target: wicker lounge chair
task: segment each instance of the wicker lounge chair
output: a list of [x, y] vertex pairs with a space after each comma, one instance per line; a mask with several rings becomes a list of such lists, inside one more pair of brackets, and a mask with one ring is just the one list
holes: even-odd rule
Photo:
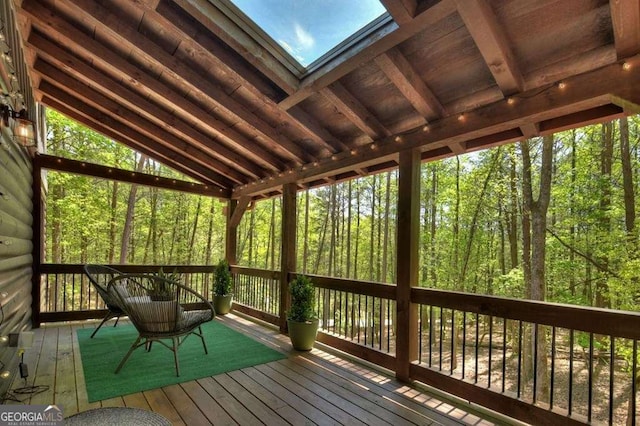
[[[152, 343], [156, 341], [173, 351], [176, 371], [176, 376], [180, 375], [179, 369], [178, 348], [185, 338], [192, 334], [198, 336], [202, 342], [205, 354], [209, 354], [200, 325], [213, 319], [215, 315], [215, 310], [209, 301], [201, 295], [187, 287], [175, 281], [155, 275], [139, 274], [129, 274], [116, 277], [110, 281], [108, 288], [115, 296], [137, 330], [139, 335], [115, 371], [116, 375], [120, 371], [134, 350], [144, 345], [149, 351]], [[167, 344], [164, 340], [171, 340], [171, 345]]]
[[107, 307], [107, 312], [101, 323], [98, 326], [91, 335], [92, 339], [105, 322], [113, 318], [117, 318], [114, 327], [116, 326], [120, 317], [125, 315], [123, 310], [113, 295], [108, 292], [107, 288], [108, 284], [115, 276], [122, 275], [121, 272], [113, 268], [103, 265], [98, 265], [88, 264], [84, 266], [84, 271], [91, 283], [97, 291]]

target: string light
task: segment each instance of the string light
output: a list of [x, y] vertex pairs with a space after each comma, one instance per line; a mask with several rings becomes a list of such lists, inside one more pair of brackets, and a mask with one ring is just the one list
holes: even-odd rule
[[566, 83], [564, 82], [559, 82], [557, 86], [560, 90], [562, 90], [566, 88]]
[[460, 122], [464, 122], [466, 119], [466, 117], [464, 113], [462, 113], [458, 115], [458, 121]]
[[372, 150], [375, 150], [377, 147], [378, 146], [374, 143], [373, 142], [370, 146], [371, 151]]
[[632, 66], [629, 62], [624, 62], [622, 65], [622, 69], [626, 71], [627, 71], [631, 70]]
[[355, 149], [353, 149], [350, 151], [351, 155], [355, 155], [357, 154], [357, 150]]
[[428, 132], [430, 129], [428, 125], [424, 125], [422, 129], [423, 132]]
[[507, 98], [507, 102], [509, 105], [513, 105], [515, 103], [515, 99], [513, 97], [509, 97]]
[[394, 140], [396, 141], [394, 142], [401, 142], [402, 140], [401, 136], [396, 136]]

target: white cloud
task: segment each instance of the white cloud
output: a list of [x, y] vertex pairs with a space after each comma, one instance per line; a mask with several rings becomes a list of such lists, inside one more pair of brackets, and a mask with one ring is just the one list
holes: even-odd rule
[[305, 30], [302, 26], [297, 23], [294, 23], [294, 31], [297, 43], [303, 49], [310, 49], [315, 45], [315, 40], [312, 35]]

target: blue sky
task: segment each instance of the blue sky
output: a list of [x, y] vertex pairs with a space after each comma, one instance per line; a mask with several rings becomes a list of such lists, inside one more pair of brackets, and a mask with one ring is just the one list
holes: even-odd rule
[[315, 60], [382, 14], [386, 11], [378, 0], [231, 0], [237, 6], [289, 53], [305, 67]]

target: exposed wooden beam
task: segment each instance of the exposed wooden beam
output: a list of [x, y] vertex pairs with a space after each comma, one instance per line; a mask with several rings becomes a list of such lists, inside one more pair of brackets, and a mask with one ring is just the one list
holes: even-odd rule
[[293, 93], [298, 89], [299, 79], [277, 59], [210, 2], [191, 0], [174, 0], [177, 4], [205, 26], [268, 77], [287, 93]]
[[523, 78], [505, 36], [489, 3], [485, 0], [456, 0], [458, 11], [496, 81], [505, 95], [509, 95], [523, 90]]
[[395, 22], [401, 25], [408, 23], [414, 18], [416, 12], [417, 6], [417, 0], [381, 0], [381, 2], [393, 18]]
[[[334, 160], [329, 159], [321, 161], [317, 166], [285, 175], [267, 183], [253, 183], [234, 191], [233, 198], [261, 193], [290, 181], [306, 182], [359, 167], [382, 162], [394, 157], [402, 149], [417, 147], [424, 151], [428, 151], [443, 148], [451, 155], [450, 144], [464, 142], [494, 135], [501, 135], [502, 140], [512, 140], [512, 131], [529, 123], [538, 122], [594, 108], [611, 103], [611, 95], [636, 103], [640, 102], [640, 73], [625, 70], [620, 62], [563, 80], [567, 86], [561, 89], [556, 85], [548, 85], [545, 90], [535, 89], [518, 94], [516, 104], [510, 104], [503, 99], [467, 112], [463, 123], [457, 116], [448, 116], [430, 123], [428, 130], [421, 126], [401, 135], [397, 142], [395, 135], [377, 141], [377, 150], [365, 150], [357, 155], [340, 155]], [[626, 60], [633, 68], [640, 67], [640, 57], [637, 56]], [[516, 137], [521, 137], [522, 133], [518, 129]], [[493, 144], [500, 144], [499, 140]]]
[[233, 210], [233, 212], [228, 222], [228, 226], [236, 228], [239, 224], [252, 199], [252, 197], [244, 196], [239, 199], [237, 204]]
[[427, 120], [431, 120], [445, 116], [445, 109], [437, 98], [408, 61], [397, 48], [393, 48], [374, 59], [376, 63], [379, 67], [410, 102], [416, 110]]
[[422, 31], [429, 26], [434, 24], [456, 12], [456, 7], [453, 0], [441, 0], [418, 15], [409, 23], [396, 28], [392, 26], [388, 26], [382, 29], [377, 33], [362, 41], [343, 53], [340, 57], [327, 63], [303, 80], [298, 90], [279, 103], [285, 110], [290, 108], [359, 67], [362, 64], [372, 60], [381, 54]]
[[210, 81], [211, 76], [199, 74], [192, 66], [183, 60], [168, 53], [153, 40], [146, 37], [109, 10], [92, 0], [85, 0], [81, 2], [74, 2], [66, 0], [58, 0], [73, 10], [83, 14], [88, 21], [97, 26], [116, 40], [135, 49], [136, 54], [153, 64], [162, 68], [164, 73], [189, 86], [202, 95], [215, 111], [240, 125], [247, 126], [258, 134], [261, 140], [276, 152], [294, 162], [302, 162], [314, 160], [314, 156], [300, 148], [300, 146], [281, 134], [267, 122], [225, 92], [222, 88]]
[[333, 152], [341, 151], [349, 149], [349, 146], [337, 138], [319, 124], [318, 122], [299, 106], [295, 106], [288, 111], [288, 113], [309, 130], [322, 139], [322, 143], [329, 147], [332, 153]]
[[640, 53], [640, 2], [637, 0], [609, 0], [611, 11], [611, 17], [613, 25], [616, 52], [618, 59], [623, 59]]
[[144, 134], [158, 143], [174, 150], [178, 150], [191, 159], [209, 168], [214, 172], [224, 175], [228, 182], [245, 183], [246, 176], [229, 167], [202, 151], [138, 115], [134, 112], [65, 74], [41, 59], [37, 59], [33, 69], [46, 79], [41, 82], [39, 89], [44, 92], [53, 95], [59, 91], [70, 92], [90, 105], [114, 117], [123, 125], [129, 126]]
[[[117, 54], [111, 49], [92, 39], [37, 2], [24, 3], [25, 8], [20, 9], [20, 13], [30, 19], [38, 28], [42, 28], [45, 33], [55, 33], [60, 45], [73, 46], [74, 52], [81, 52], [85, 60], [93, 62], [98, 61], [102, 69], [107, 69], [114, 76], [124, 76], [132, 81], [137, 87], [155, 100], [163, 102], [184, 117], [189, 117], [194, 123], [212, 132], [222, 141], [229, 144], [265, 167], [275, 170], [284, 168], [284, 163], [271, 152], [255, 144], [249, 143], [249, 140], [234, 129], [211, 115], [201, 107], [165, 85], [150, 75], [144, 70], [134, 65]], [[252, 145], [251, 150], [245, 147]]]
[[330, 102], [349, 120], [353, 123], [365, 133], [373, 140], [390, 135], [390, 131], [372, 114], [340, 83], [336, 82], [329, 87], [321, 90], [321, 94]]
[[202, 182], [211, 184], [222, 188], [222, 186], [210, 177], [210, 170], [169, 150], [163, 146], [147, 145], [143, 135], [134, 132], [114, 122], [109, 123], [109, 119], [105, 115], [80, 101], [67, 96], [60, 100], [54, 98], [46, 94], [38, 92], [41, 96], [40, 102], [56, 110], [70, 118], [110, 138], [154, 159], [179, 172]]
[[195, 194], [228, 199], [231, 191], [220, 188], [213, 188], [212, 186], [143, 173], [81, 161], [42, 154], [38, 154], [34, 160], [40, 167], [51, 170], [66, 172], [129, 183]]
[[58, 46], [42, 37], [37, 31], [32, 31], [27, 44], [36, 50], [39, 55], [56, 66], [64, 69], [74, 78], [93, 88], [100, 89], [101, 93], [137, 112], [150, 120], [156, 121], [158, 125], [168, 131], [174, 131], [193, 142], [197, 147], [233, 168], [237, 167], [241, 168], [243, 173], [248, 174], [254, 178], [265, 176], [265, 171], [238, 153], [219, 143], [214, 139], [204, 134], [179, 117], [170, 113], [99, 70], [94, 68], [80, 59], [68, 53]]
[[614, 96], [611, 97], [612, 104], [616, 105], [622, 108], [627, 115], [636, 114], [640, 114], [640, 103], [634, 102]]

